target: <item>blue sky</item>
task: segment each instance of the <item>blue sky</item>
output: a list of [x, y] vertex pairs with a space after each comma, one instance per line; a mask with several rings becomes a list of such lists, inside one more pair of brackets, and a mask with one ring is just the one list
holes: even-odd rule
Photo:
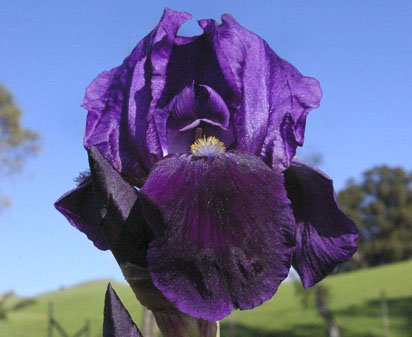
[[[0, 81], [9, 87], [24, 113], [23, 124], [42, 134], [42, 151], [36, 158], [29, 159], [22, 175], [0, 181], [0, 191], [12, 198], [12, 207], [0, 215], [0, 292], [12, 289], [23, 295], [30, 295], [90, 279], [109, 277], [123, 279], [111, 254], [98, 251], [82, 234], [71, 227], [53, 207], [54, 200], [74, 186], [73, 178], [88, 165], [82, 142], [86, 113], [81, 107], [85, 88], [98, 73], [118, 65], [140, 39], [152, 29], [160, 17], [164, 7], [192, 12], [194, 19], [209, 18], [219, 19], [222, 13], [231, 13], [241, 24], [264, 38], [279, 55], [293, 64], [304, 74], [320, 80], [324, 95], [320, 108], [311, 112], [308, 118], [305, 142], [301, 157], [322, 154], [322, 169], [334, 179], [336, 188], [341, 189], [348, 177], [359, 177], [361, 172], [377, 164], [399, 165], [411, 170], [412, 79], [412, 1], [406, 1], [243, 1], [157, 1], [125, 0], [41, 1], [3, 0], [0, 13]], [[181, 35], [192, 35], [201, 32], [194, 20], [182, 27]]]

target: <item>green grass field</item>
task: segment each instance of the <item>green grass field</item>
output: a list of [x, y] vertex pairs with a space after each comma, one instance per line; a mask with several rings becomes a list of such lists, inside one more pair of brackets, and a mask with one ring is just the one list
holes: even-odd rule
[[[328, 289], [330, 296], [330, 307], [342, 332], [342, 337], [363, 337], [382, 336], [382, 323], [380, 293], [385, 292], [389, 313], [390, 337], [412, 337], [412, 260], [390, 265], [328, 277], [322, 284]], [[0, 320], [0, 337], [47, 337], [47, 317], [48, 303], [53, 303], [55, 317], [71, 336], [84, 325], [87, 318], [90, 322], [91, 337], [101, 336], [103, 305], [104, 295], [108, 280], [99, 280], [40, 295], [34, 298], [35, 302], [22, 309], [9, 312], [6, 320]], [[297, 294], [296, 285], [290, 282], [282, 285], [273, 299], [260, 307], [250, 311], [238, 311], [222, 322], [222, 337], [326, 337], [326, 330], [323, 321], [312, 305], [304, 309]], [[140, 324], [142, 317], [142, 311], [130, 289], [124, 284], [111, 282], [121, 299], [132, 315], [136, 323]], [[54, 336], [59, 337], [58, 333], [54, 331]]]

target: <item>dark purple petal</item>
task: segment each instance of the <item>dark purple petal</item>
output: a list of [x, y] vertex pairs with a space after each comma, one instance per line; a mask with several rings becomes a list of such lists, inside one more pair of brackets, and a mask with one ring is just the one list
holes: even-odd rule
[[98, 76], [87, 89], [84, 101], [84, 106], [88, 111], [86, 130], [84, 144], [87, 149], [94, 145], [115, 168], [130, 180], [140, 184], [154, 161], [151, 154], [160, 159], [162, 153], [153, 114], [154, 108], [163, 91], [165, 85], [168, 60], [172, 50], [174, 38], [181, 24], [190, 18], [189, 14], [176, 12], [166, 9], [157, 27], [145, 38], [140, 42], [120, 66]]
[[142, 267], [146, 267], [146, 261], [145, 257], [148, 243], [151, 235], [144, 220], [138, 199], [139, 192], [121, 177], [119, 173], [104, 158], [96, 148], [92, 147], [89, 151], [89, 160], [92, 177], [96, 203], [98, 206], [98, 211], [102, 219], [101, 226], [103, 230], [107, 241], [113, 254], [119, 263], [129, 262]]
[[236, 308], [249, 309], [259, 305], [273, 296], [282, 280], [287, 276], [291, 261], [293, 241], [291, 237], [295, 225], [289, 200], [287, 196], [282, 175], [276, 173], [255, 156], [230, 152], [217, 157], [197, 158], [186, 155], [166, 158], [155, 165], [141, 191], [145, 198], [144, 214], [154, 234], [154, 240], [150, 243], [147, 255], [148, 268], [155, 286], [181, 311], [191, 316], [211, 321], [221, 319]]
[[221, 96], [212, 88], [207, 85], [199, 85], [197, 93], [197, 98], [199, 102], [199, 106], [201, 111], [201, 115], [203, 119], [208, 119], [213, 122], [213, 125], [219, 126], [223, 129], [227, 129], [229, 125], [230, 113], [226, 104]]
[[[162, 142], [163, 153], [188, 153], [187, 139], [193, 140], [193, 131], [186, 128], [190, 123], [193, 128], [197, 123], [206, 125], [206, 135], [215, 135], [216, 130], [228, 129], [230, 118], [230, 111], [235, 109], [232, 102], [233, 90], [228, 84], [223, 75], [216, 57], [216, 53], [206, 35], [189, 38], [175, 37], [174, 44], [167, 66], [167, 70], [165, 79], [166, 83], [161, 98], [157, 101], [154, 116], [156, 128]], [[176, 97], [184, 92], [188, 102], [185, 107], [194, 107], [190, 110], [185, 108], [184, 116], [190, 116], [190, 122], [182, 120], [183, 124], [173, 118], [169, 118], [169, 112], [174, 103]], [[231, 129], [222, 138], [233, 141], [233, 133]], [[168, 142], [167, 151], [163, 143], [167, 135]], [[177, 134], [176, 131], [183, 129], [188, 130]], [[186, 139], [180, 141], [179, 136]]]
[[195, 91], [194, 84], [190, 84], [192, 85], [186, 87], [179, 93], [175, 97], [172, 101], [169, 108], [168, 121], [170, 122], [172, 121], [176, 124], [181, 124], [176, 128], [180, 129], [184, 127], [188, 123], [196, 119], [198, 115], [198, 108]]
[[213, 89], [214, 92], [221, 97], [229, 109], [234, 108], [232, 100], [234, 96], [233, 89], [227, 82], [218, 62], [216, 51], [205, 34], [191, 38], [186, 38], [176, 37], [174, 43], [173, 49], [167, 66], [166, 79], [166, 84], [161, 99], [157, 102], [159, 108], [165, 107], [180, 92], [186, 87], [193, 85], [198, 86], [206, 86]]
[[101, 218], [107, 217], [111, 207], [115, 208], [121, 219], [124, 220], [128, 217], [130, 211], [137, 199], [137, 190], [122, 178], [119, 173], [118, 173], [95, 147], [91, 147], [89, 150], [89, 162], [93, 184], [93, 188], [95, 193], [95, 198]]
[[[185, 44], [179, 44], [177, 39], [170, 57], [167, 73], [165, 89], [161, 98], [157, 103], [157, 109], [154, 114], [156, 129], [161, 139], [163, 154], [178, 153], [187, 153], [194, 136], [194, 127], [202, 123], [207, 135], [217, 135], [226, 130], [222, 138], [233, 143], [233, 130], [228, 130], [230, 119], [230, 111], [228, 107], [231, 103], [231, 99], [233, 95], [232, 90], [227, 84], [217, 62], [216, 56], [206, 36], [202, 35], [194, 39], [189, 39]], [[166, 136], [168, 144], [165, 146]]]
[[70, 224], [82, 232], [86, 234], [89, 239], [93, 242], [96, 247], [102, 250], [107, 250], [109, 248], [100, 225], [101, 223], [101, 218], [99, 215], [97, 206], [95, 201], [93, 188], [91, 178], [89, 177], [82, 182], [79, 186], [63, 195], [55, 204], [56, 209], [66, 217]]
[[89, 161], [92, 175], [86, 179], [75, 189], [67, 193], [56, 202], [55, 206], [69, 221], [73, 226], [86, 234], [91, 241], [99, 248], [104, 250], [111, 249], [116, 258], [120, 263], [129, 262], [141, 266], [146, 266], [145, 256], [148, 244], [151, 235], [143, 218], [140, 204], [137, 200], [139, 193], [134, 187], [124, 180], [95, 147], [91, 147], [89, 151]]
[[156, 110], [155, 114], [157, 118], [157, 130], [162, 147], [163, 155], [165, 156], [171, 153], [183, 153], [188, 152], [190, 145], [193, 141], [194, 133], [190, 131], [188, 132], [183, 132], [180, 130], [196, 118], [198, 110], [197, 102], [195, 96], [194, 83], [186, 87], [174, 97], [170, 103], [166, 107]]
[[336, 265], [349, 260], [356, 250], [357, 230], [355, 224], [338, 208], [331, 179], [316, 169], [298, 161], [293, 161], [290, 166], [285, 172], [286, 189], [291, 200], [297, 224], [296, 243], [293, 265], [301, 277], [304, 287], [310, 287], [321, 280], [334, 269]]
[[276, 55], [270, 48], [266, 42], [253, 33], [240, 26], [230, 15], [222, 15], [222, 24], [218, 25], [214, 20], [203, 20], [199, 22], [207, 35], [216, 53], [219, 64], [227, 82], [236, 94], [234, 100], [234, 126], [237, 137], [238, 149], [259, 155], [262, 159], [273, 167], [282, 170], [288, 166], [295, 153], [297, 146], [303, 145], [303, 140], [306, 116], [310, 109], [318, 107], [321, 96], [320, 84], [315, 79], [303, 76], [290, 64]]
[[181, 92], [177, 94], [171, 102], [167, 110], [169, 123], [173, 122], [174, 126], [180, 130], [178, 131], [184, 131], [192, 128], [198, 125], [190, 126], [191, 124], [195, 124], [196, 121], [203, 120], [212, 125], [219, 126], [223, 129], [228, 128], [230, 114], [222, 98], [212, 89], [207, 86], [203, 85], [196, 87], [193, 83], [192, 85], [185, 87]]
[[[222, 133], [227, 134], [226, 141], [227, 137], [233, 141], [233, 137], [228, 129], [229, 125], [230, 113], [225, 103], [218, 93], [206, 85], [202, 85], [196, 86], [192, 83], [177, 94], [166, 108], [157, 111], [157, 116], [167, 116], [167, 126], [164, 122], [166, 118], [162, 118], [163, 124], [159, 124], [157, 128], [162, 145], [164, 155], [178, 153], [188, 153], [189, 149], [195, 138], [195, 128], [200, 125], [207, 137], [211, 134], [216, 135]], [[216, 132], [216, 129], [221, 129], [221, 132]]]
[[103, 333], [103, 337], [142, 337], [141, 333], [132, 319], [129, 313], [126, 309], [113, 289], [109, 283], [106, 293], [105, 298], [104, 312]]
[[[309, 110], [318, 106], [321, 94], [318, 82], [311, 78], [302, 76], [294, 67], [277, 56], [262, 39], [242, 27], [230, 15], [223, 15], [221, 26], [210, 20], [199, 21], [206, 34], [190, 38], [176, 37], [179, 27], [190, 18], [189, 14], [166, 10], [158, 25], [132, 52], [122, 65], [98, 76], [87, 89], [84, 105], [89, 110], [84, 143], [86, 147], [96, 146], [107, 160], [130, 181], [141, 186], [152, 164], [167, 154], [188, 151], [188, 143], [196, 126], [205, 126], [206, 135], [219, 136], [229, 148], [236, 143], [238, 149], [258, 155], [267, 163], [279, 170], [286, 169], [297, 148], [303, 143], [306, 116]], [[175, 122], [174, 117], [183, 117], [184, 125]]]

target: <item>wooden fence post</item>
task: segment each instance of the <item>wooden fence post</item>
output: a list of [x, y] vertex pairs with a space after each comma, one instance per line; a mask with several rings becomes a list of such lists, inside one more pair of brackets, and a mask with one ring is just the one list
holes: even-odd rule
[[385, 293], [383, 290], [381, 293], [381, 304], [382, 324], [382, 336], [385, 337], [389, 337], [390, 335], [389, 324], [389, 320], [388, 307], [386, 298]]
[[53, 337], [53, 305], [52, 303], [48, 303], [48, 337]]

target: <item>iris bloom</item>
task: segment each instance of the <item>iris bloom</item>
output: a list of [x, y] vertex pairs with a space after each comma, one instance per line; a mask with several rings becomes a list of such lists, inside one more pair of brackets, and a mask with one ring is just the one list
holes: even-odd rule
[[318, 170], [294, 158], [297, 147], [303, 144], [307, 113], [320, 104], [321, 90], [317, 80], [302, 75], [296, 68], [273, 52], [266, 42], [240, 25], [229, 15], [223, 15], [221, 25], [212, 20], [199, 20], [203, 35], [191, 37], [176, 36], [180, 27], [191, 15], [166, 9], [156, 28], [139, 43], [121, 65], [99, 75], [88, 87], [83, 105], [88, 111], [84, 145], [89, 154], [91, 173], [74, 189], [57, 201], [56, 207], [100, 249], [111, 249], [140, 301], [154, 311], [159, 323], [161, 312], [172, 308], [191, 317], [211, 321], [222, 319], [235, 309], [251, 309], [271, 298], [287, 275], [292, 265], [298, 272], [305, 287], [310, 287], [331, 272], [337, 264], [348, 260], [356, 250], [357, 231], [355, 225], [338, 209], [331, 180]]

